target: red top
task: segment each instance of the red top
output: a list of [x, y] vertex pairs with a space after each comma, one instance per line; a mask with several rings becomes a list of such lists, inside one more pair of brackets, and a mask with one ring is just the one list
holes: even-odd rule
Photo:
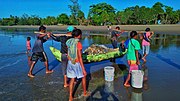
[[31, 45], [30, 41], [26, 41], [26, 44], [27, 50], [31, 50]]

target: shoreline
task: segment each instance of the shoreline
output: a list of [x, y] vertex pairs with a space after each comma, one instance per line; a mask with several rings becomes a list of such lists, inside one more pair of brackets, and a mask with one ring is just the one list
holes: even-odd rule
[[[152, 30], [150, 31], [161, 32], [168, 32], [179, 33], [180, 24], [174, 24], [170, 25], [112, 25], [111, 28], [113, 29], [117, 26], [119, 26], [122, 30], [129, 31], [135, 30], [136, 31], [143, 31], [148, 27]], [[107, 26], [83, 26], [71, 25], [74, 26], [82, 30], [83, 31], [95, 31], [104, 32], [108, 32]], [[34, 29], [38, 29], [39, 26], [23, 25], [19, 25], [15, 26], [0, 26], [0, 28], [20, 28], [24, 29], [22, 28]], [[49, 26], [45, 25], [47, 28], [47, 30], [66, 30], [66, 29], [68, 25], [63, 25], [61, 26], [57, 25], [53, 25]]]

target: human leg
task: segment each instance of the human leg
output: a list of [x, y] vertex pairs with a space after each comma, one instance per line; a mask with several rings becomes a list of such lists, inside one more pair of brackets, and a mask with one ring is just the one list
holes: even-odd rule
[[67, 75], [64, 75], [64, 86], [65, 88], [69, 86], [67, 82], [68, 78], [67, 79]]
[[28, 74], [29, 77], [34, 77], [34, 75], [32, 73], [33, 69], [39, 58], [37, 54], [35, 53], [33, 53], [31, 57], [31, 64]]
[[31, 58], [32, 57], [28, 56], [28, 65], [30, 68], [31, 64]]
[[83, 92], [83, 96], [85, 96], [85, 97], [90, 95], [90, 92], [87, 92], [86, 83], [86, 77], [85, 75], [82, 79], [82, 84]]
[[85, 75], [82, 79], [82, 83], [83, 93], [85, 97], [87, 91], [86, 88], [86, 77]]
[[47, 56], [45, 52], [39, 52], [38, 54], [41, 62], [44, 62], [44, 64], [46, 68], [46, 74], [54, 72], [52, 71], [54, 70], [49, 70], [49, 67], [48, 60]]
[[30, 67], [28, 74], [28, 76], [33, 78], [34, 76], [32, 73], [34, 67], [36, 63], [36, 61], [33, 61]]
[[31, 55], [32, 55], [30, 51], [31, 50], [27, 50], [27, 54], [26, 52], [28, 59], [28, 65], [30, 68], [31, 64]]
[[72, 101], [73, 99], [73, 92], [74, 82], [75, 78], [71, 78], [69, 86], [69, 101]]
[[46, 74], [54, 72], [52, 71], [54, 70], [49, 70], [48, 61], [45, 61], [44, 64], [46, 68]]
[[64, 87], [68, 87], [67, 79], [68, 80], [66, 73], [67, 75], [67, 65], [68, 61], [67, 56], [66, 54], [62, 54], [61, 59], [62, 60], [61, 64], [62, 72], [64, 76]]
[[138, 65], [137, 65], [135, 60], [128, 60], [129, 69], [129, 73], [127, 78], [124, 84], [125, 87], [130, 87], [129, 80], [130, 82], [131, 74], [132, 70], [138, 70]]
[[146, 46], [142, 45], [144, 46], [142, 46], [143, 54], [143, 55], [142, 59], [145, 63], [146, 61], [145, 57], [147, 56], [146, 51]]
[[150, 47], [148, 44], [147, 46], [143, 46], [144, 48], [143, 52], [144, 52], [142, 59], [145, 63], [146, 62], [146, 58], [149, 53]]
[[131, 76], [130, 73], [129, 73], [124, 84], [125, 87], [130, 87], [129, 81]]

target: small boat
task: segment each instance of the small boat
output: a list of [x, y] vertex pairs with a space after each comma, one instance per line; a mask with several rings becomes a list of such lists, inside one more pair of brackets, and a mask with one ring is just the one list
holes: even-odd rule
[[[113, 49], [102, 46], [104, 49], [104, 51], [102, 48], [98, 48], [100, 49], [93, 47], [94, 48], [90, 48], [88, 47], [82, 54], [83, 63], [99, 62], [104, 60], [108, 60], [112, 58], [118, 58], [123, 57], [126, 53], [128, 51], [123, 52], [120, 52], [118, 48], [117, 49]], [[56, 49], [56, 48], [51, 46], [50, 49], [52, 53], [58, 61], [61, 61], [61, 54], [60, 50]], [[97, 52], [93, 52], [93, 50], [95, 51]], [[90, 47], [92, 47], [91, 45]], [[110, 51], [107, 51], [108, 50]], [[93, 54], [90, 54], [91, 53]]]

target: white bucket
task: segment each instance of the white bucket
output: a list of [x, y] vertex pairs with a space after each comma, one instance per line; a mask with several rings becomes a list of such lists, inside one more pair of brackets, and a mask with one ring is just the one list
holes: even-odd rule
[[114, 67], [110, 66], [106, 66], [108, 67], [104, 67], [104, 72], [105, 80], [108, 81], [113, 81], [114, 79]]
[[132, 70], [131, 75], [132, 73], [131, 84], [132, 86], [136, 88], [142, 88], [143, 86], [143, 78], [144, 72], [141, 70]]

